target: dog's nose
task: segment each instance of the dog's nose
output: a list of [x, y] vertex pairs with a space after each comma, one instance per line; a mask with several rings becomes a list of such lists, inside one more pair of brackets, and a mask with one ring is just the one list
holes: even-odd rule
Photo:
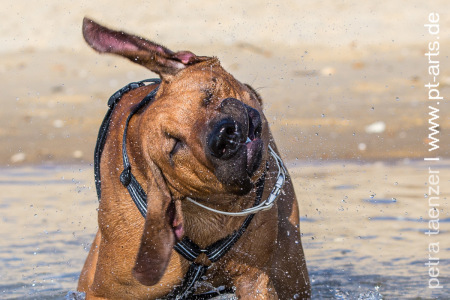
[[235, 98], [227, 98], [221, 101], [220, 105], [219, 110], [221, 113], [236, 117], [237, 118], [242, 117], [240, 118], [244, 117], [244, 112], [246, 111], [245, 106], [245, 104], [239, 100]]
[[231, 118], [225, 118], [218, 122], [210, 134], [208, 140], [208, 145], [212, 155], [218, 158], [226, 160], [234, 156], [244, 141], [245, 137], [242, 131], [242, 125], [235, 120]]
[[212, 155], [217, 158], [224, 160], [228, 159], [234, 156], [245, 141], [247, 136], [246, 131], [248, 127], [248, 119], [246, 111], [245, 104], [237, 99], [233, 98], [225, 98], [220, 104], [219, 109], [218, 109], [222, 117], [214, 126], [208, 138], [208, 146]]
[[248, 137], [251, 141], [255, 139], [255, 138], [259, 138], [261, 137], [262, 127], [262, 122], [260, 114], [257, 110], [249, 106], [244, 104], [247, 111], [248, 117]]

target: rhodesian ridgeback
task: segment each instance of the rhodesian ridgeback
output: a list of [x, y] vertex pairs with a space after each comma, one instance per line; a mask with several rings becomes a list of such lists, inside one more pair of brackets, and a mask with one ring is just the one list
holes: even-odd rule
[[128, 86], [113, 98], [113, 108], [101, 127], [102, 142], [97, 145], [98, 164], [96, 170], [99, 197], [98, 224], [99, 228], [80, 276], [78, 290], [85, 293], [87, 299], [203, 299], [223, 293], [231, 293], [240, 299], [298, 299], [310, 297], [310, 284], [300, 237], [298, 205], [291, 180], [280, 157], [262, 109], [262, 99], [251, 86], [241, 83], [221, 67], [219, 60], [214, 57], [198, 56], [188, 51], [174, 52], [160, 45], [137, 36], [109, 29], [85, 18], [83, 24], [83, 35], [88, 44], [98, 52], [118, 54], [158, 74], [160, 78], [148, 84], [142, 82]]

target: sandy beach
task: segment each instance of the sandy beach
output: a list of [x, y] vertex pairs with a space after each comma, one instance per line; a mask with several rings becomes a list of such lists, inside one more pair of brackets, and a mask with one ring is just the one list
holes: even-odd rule
[[[389, 5], [324, 2], [320, 4], [301, 4], [289, 0], [280, 6], [270, 2], [263, 8], [254, 3], [240, 4], [212, 4], [201, 1], [192, 6], [134, 1], [134, 5], [104, 1], [89, 2], [51, 1], [35, 7], [26, 1], [2, 1], [6, 9], [2, 13], [4, 26], [0, 29], [2, 44], [0, 51], [0, 74], [2, 81], [0, 131], [0, 165], [79, 163], [90, 163], [99, 125], [106, 110], [106, 102], [111, 94], [129, 82], [155, 77], [152, 73], [119, 57], [97, 54], [85, 45], [81, 35], [81, 19], [87, 15], [104, 24], [154, 39], [174, 50], [188, 49], [200, 55], [218, 56], [225, 68], [241, 81], [249, 83], [261, 93], [269, 121], [285, 158], [305, 160], [393, 160], [424, 157], [428, 151], [428, 105], [425, 84], [430, 81], [425, 54], [430, 37], [425, 27], [430, 8], [420, 1], [410, 2], [411, 8], [402, 11], [402, 1], [390, 1]], [[440, 94], [447, 95], [450, 85], [450, 39], [440, 39]], [[450, 127], [450, 119], [442, 117], [439, 121], [441, 144], [448, 144], [449, 136], [445, 133]], [[448, 36], [449, 19], [443, 18], [440, 22], [442, 37]], [[440, 108], [440, 116], [449, 116], [449, 105], [445, 101]], [[449, 11], [446, 1], [437, 1], [434, 7], [441, 7], [442, 14]], [[448, 156], [448, 150], [443, 147], [435, 155]]]

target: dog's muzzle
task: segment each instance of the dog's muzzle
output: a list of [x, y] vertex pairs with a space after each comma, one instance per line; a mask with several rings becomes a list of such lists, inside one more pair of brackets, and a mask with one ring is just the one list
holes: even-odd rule
[[227, 160], [234, 156], [239, 149], [246, 140], [242, 129], [242, 125], [231, 118], [225, 118], [218, 122], [211, 133], [208, 139], [208, 145], [212, 155], [220, 159]]
[[238, 181], [246, 181], [244, 177], [251, 177], [261, 164], [263, 146], [264, 144], [261, 138], [262, 128], [262, 120], [259, 112], [255, 109], [234, 98], [227, 98], [222, 101], [219, 108], [220, 116], [217, 121], [213, 122], [211, 130], [207, 137], [207, 147], [211, 156], [213, 163], [221, 169], [227, 168], [228, 175], [220, 174], [216, 174], [224, 179], [225, 183], [235, 184]]

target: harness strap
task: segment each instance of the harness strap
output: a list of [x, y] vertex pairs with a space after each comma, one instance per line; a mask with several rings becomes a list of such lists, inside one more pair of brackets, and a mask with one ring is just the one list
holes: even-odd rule
[[[226, 237], [219, 240], [210, 245], [203, 250], [186, 236], [179, 242], [174, 246], [175, 250], [186, 259], [190, 261], [194, 261], [201, 253], [205, 253], [209, 260], [214, 263], [227, 253], [227, 252], [239, 239], [246, 230], [250, 224], [255, 214], [252, 214], [247, 216], [240, 228], [232, 233]], [[254, 206], [258, 205], [261, 201], [265, 183], [265, 176], [266, 172], [265, 171], [261, 177], [258, 180], [256, 184], [257, 190], [257, 194]]]
[[[191, 295], [196, 288], [195, 283], [199, 281], [206, 272], [210, 266], [199, 265], [193, 261], [202, 253], [205, 253], [208, 259], [213, 263], [217, 261], [225, 255], [239, 239], [249, 226], [254, 216], [254, 214], [247, 216], [240, 228], [226, 237], [215, 242], [204, 249], [201, 248], [187, 237], [186, 236], [174, 246], [174, 249], [187, 260], [191, 261], [191, 264], [185, 277], [182, 284], [169, 294], [166, 299], [208, 299], [220, 295], [220, 293], [230, 293], [234, 291], [231, 289], [225, 289], [219, 293], [218, 291], [205, 294], [197, 295]], [[264, 189], [266, 172], [261, 176], [256, 183], [257, 190], [257, 194], [254, 205], [258, 205], [261, 201]], [[268, 168], [268, 162], [266, 165], [266, 171]], [[193, 298], [194, 296], [198, 296], [200, 298]]]
[[168, 295], [166, 299], [176, 299], [174, 300], [183, 299], [189, 299], [187, 298], [191, 293], [191, 291], [195, 289], [195, 284], [200, 281], [202, 277], [207, 271], [208, 267], [200, 264], [194, 263], [191, 263], [184, 279], [183, 284], [177, 287]]
[[137, 105], [136, 105], [127, 118], [123, 135], [122, 148], [122, 152], [124, 169], [120, 176], [120, 180], [122, 184], [126, 187], [132, 199], [142, 216], [145, 218], [147, 210], [147, 196], [144, 190], [139, 183], [131, 171], [131, 166], [127, 152], [126, 142], [127, 140], [128, 126], [130, 121], [134, 114], [135, 114], [141, 109], [154, 99], [158, 89], [158, 87], [153, 90]]
[[162, 81], [159, 79], [148, 79], [137, 82], [130, 83], [113, 94], [109, 99], [107, 103], [109, 108], [104, 118], [100, 127], [95, 148], [94, 155], [94, 170], [95, 182], [98, 199], [100, 202], [101, 196], [101, 188], [100, 167], [100, 163], [101, 157], [106, 140], [107, 135], [112, 114], [114, 110], [116, 105], [124, 94], [132, 90], [143, 86], [147, 83], [159, 84]]

